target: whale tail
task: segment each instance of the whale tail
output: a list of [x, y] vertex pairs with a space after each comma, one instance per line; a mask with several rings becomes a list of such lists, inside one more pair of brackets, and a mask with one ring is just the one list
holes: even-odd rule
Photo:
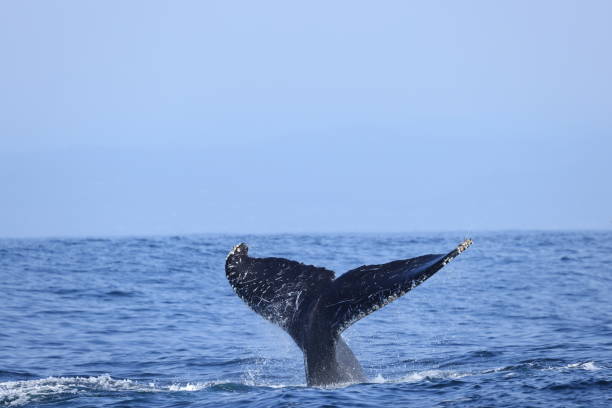
[[350, 325], [403, 295], [429, 278], [473, 243], [468, 238], [448, 254], [433, 254], [376, 265], [365, 265], [347, 272], [335, 279], [334, 271], [281, 258], [254, 258], [248, 256], [248, 248], [245, 243], [235, 246], [226, 259], [226, 275], [235, 292], [257, 313], [277, 324], [290, 334], [305, 355], [308, 385], [323, 385], [333, 383], [353, 381], [363, 377], [362, 370], [350, 349], [341, 339], [340, 334]]

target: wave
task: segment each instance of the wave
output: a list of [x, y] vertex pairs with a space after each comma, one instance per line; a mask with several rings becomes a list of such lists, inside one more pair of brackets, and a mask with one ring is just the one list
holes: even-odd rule
[[[81, 395], [94, 395], [107, 392], [135, 392], [140, 393], [216, 391], [229, 392], [246, 392], [254, 389], [293, 388], [301, 388], [305, 385], [267, 384], [259, 384], [251, 379], [240, 383], [224, 381], [192, 382], [182, 383], [162, 384], [151, 382], [146, 383], [128, 379], [116, 379], [107, 374], [98, 376], [84, 377], [49, 377], [42, 379], [0, 382], [0, 405], [7, 406], [19, 406], [36, 402], [40, 403], [66, 400], [76, 398]], [[471, 372], [461, 372], [450, 370], [429, 369], [411, 372], [398, 378], [386, 378], [379, 374], [370, 380], [369, 384], [426, 383], [438, 383], [450, 382], [454, 383], [463, 377], [491, 374], [512, 371], [519, 371], [523, 368], [529, 368], [539, 370], [555, 370], [559, 371], [574, 370], [597, 371], [603, 369], [593, 361], [571, 363], [562, 365], [544, 366], [534, 367], [533, 361], [526, 361], [514, 366], [508, 366]], [[329, 388], [341, 388], [356, 384], [338, 384]], [[555, 384], [556, 387], [572, 387], [572, 384]], [[605, 386], [609, 386], [610, 382], [606, 382]], [[597, 381], [595, 385], [602, 385]]]
[[603, 367], [599, 366], [593, 361], [589, 361], [583, 362], [570, 363], [560, 366], [552, 365], [540, 367], [538, 368], [544, 371], [544, 370], [548, 370], [559, 371], [565, 372], [569, 370], [599, 371], [603, 369]]
[[562, 365], [542, 365], [543, 359], [537, 360], [526, 360], [516, 365], [506, 366], [469, 372], [462, 372], [450, 370], [431, 369], [413, 372], [395, 379], [386, 378], [379, 374], [371, 380], [372, 383], [406, 383], [429, 382], [444, 380], [457, 380], [464, 377], [499, 373], [502, 372], [511, 372], [511, 374], [517, 371], [532, 370], [550, 370], [561, 371], [574, 370], [597, 371], [603, 369], [593, 361], [571, 363]]
[[80, 394], [94, 394], [98, 392], [187, 392], [198, 391], [221, 384], [230, 387], [231, 383], [214, 382], [159, 385], [155, 383], [142, 383], [128, 379], [115, 379], [107, 375], [87, 377], [51, 377], [35, 380], [0, 382], [0, 405], [11, 406], [18, 406], [33, 402], [46, 402], [76, 398]]
[[472, 374], [466, 373], [462, 373], [446, 370], [424, 370], [426, 371], [416, 372], [412, 373], [401, 378], [399, 382], [420, 382], [425, 380], [428, 381], [442, 379], [442, 380], [451, 379], [457, 379], [471, 375]]
[[19, 406], [35, 402], [51, 402], [72, 399], [82, 395], [93, 395], [103, 392], [129, 392], [146, 393], [179, 392], [218, 391], [233, 392], [244, 392], [254, 389], [271, 388], [297, 387], [282, 384], [278, 385], [256, 385], [248, 381], [244, 383], [237, 383], [225, 381], [191, 382], [184, 383], [160, 384], [153, 382], [146, 383], [128, 379], [116, 379], [107, 374], [103, 375], [86, 377], [48, 377], [43, 379], [16, 381], [0, 382], [0, 406]]
[[[563, 369], [561, 370], [570, 369], [579, 369], [589, 371], [597, 371], [602, 369], [602, 367], [597, 366], [594, 361], [588, 361], [590, 362], [579, 363], [581, 362], [568, 364], [562, 367], [556, 369]], [[554, 369], [556, 368], [551, 368]]]

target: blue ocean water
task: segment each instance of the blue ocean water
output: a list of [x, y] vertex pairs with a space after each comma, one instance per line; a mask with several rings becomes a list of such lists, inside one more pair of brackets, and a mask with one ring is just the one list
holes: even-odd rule
[[456, 233], [365, 235], [327, 235], [181, 236], [146, 238], [0, 240], [0, 406], [87, 407], [377, 407], [381, 406], [490, 407], [612, 407], [612, 232], [501, 232], [472, 234], [474, 245], [417, 289], [350, 327], [343, 335], [369, 375], [370, 382], [327, 388], [306, 388], [302, 355], [287, 334], [255, 314], [233, 293], [224, 275], [225, 256], [236, 242], [249, 242], [251, 256], [280, 256], [334, 269], [337, 275], [356, 266], [449, 251], [465, 237]]

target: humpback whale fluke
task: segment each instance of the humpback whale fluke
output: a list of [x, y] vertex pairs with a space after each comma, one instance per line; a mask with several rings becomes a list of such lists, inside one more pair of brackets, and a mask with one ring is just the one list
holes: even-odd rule
[[366, 381], [363, 370], [351, 350], [342, 339], [341, 334], [348, 326], [403, 295], [429, 278], [472, 244], [472, 239], [467, 239], [448, 254], [426, 255], [379, 265], [365, 265], [349, 271], [335, 279], [334, 271], [281, 258], [255, 258], [248, 256], [248, 246], [243, 243], [236, 245], [227, 256], [225, 268], [227, 278], [235, 291], [254, 311], [283, 328], [292, 337], [304, 354], [307, 385], [314, 386]]

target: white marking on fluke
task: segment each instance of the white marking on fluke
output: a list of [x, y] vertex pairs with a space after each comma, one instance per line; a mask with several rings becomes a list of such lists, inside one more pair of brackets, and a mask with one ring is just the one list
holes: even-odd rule
[[466, 250], [473, 242], [473, 240], [468, 238], [469, 239], [464, 240], [457, 248], [458, 252], [460, 253]]
[[243, 243], [238, 243], [240, 244], [235, 245], [226, 257], [226, 261], [230, 256], [236, 255], [239, 253], [243, 252], [243, 248], [245, 251], [245, 253], [248, 249], [248, 247], [247, 245]]
[[450, 262], [452, 260], [459, 254], [466, 250], [473, 243], [472, 239], [468, 238], [456, 247], [456, 253], [450, 256], [449, 256], [445, 259], [444, 260], [442, 264], [444, 266]]

